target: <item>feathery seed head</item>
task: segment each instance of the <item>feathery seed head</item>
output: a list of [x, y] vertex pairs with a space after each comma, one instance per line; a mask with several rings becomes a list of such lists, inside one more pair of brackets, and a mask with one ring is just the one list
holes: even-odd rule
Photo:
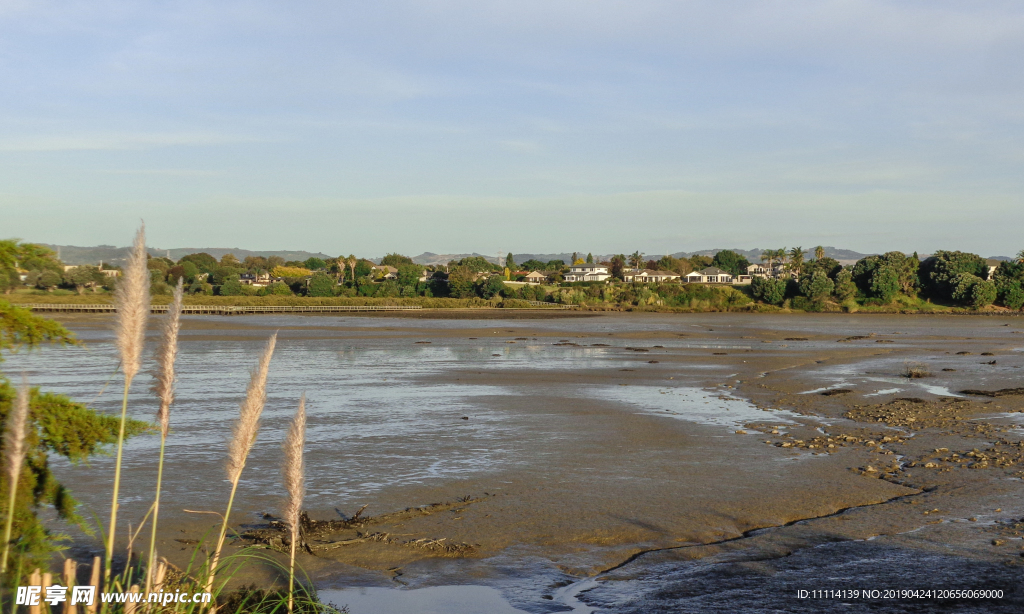
[[140, 369], [141, 358], [145, 337], [146, 320], [150, 309], [149, 300], [150, 276], [146, 256], [144, 225], [138, 230], [121, 279], [115, 289], [115, 304], [117, 308], [116, 335], [116, 344], [120, 354], [126, 385], [130, 385], [131, 381]]
[[14, 407], [8, 417], [4, 437], [5, 468], [10, 484], [16, 484], [26, 453], [25, 443], [29, 408], [30, 393], [27, 379], [23, 378], [22, 384], [18, 390]]
[[227, 476], [230, 481], [237, 482], [245, 465], [247, 457], [257, 437], [260, 417], [264, 407], [266, 398], [266, 382], [269, 366], [276, 342], [277, 333], [270, 337], [258, 362], [251, 372], [251, 377], [248, 385], [246, 397], [241, 404], [239, 417], [234, 425], [232, 438], [229, 444], [229, 452], [227, 466]]
[[301, 508], [305, 492], [304, 479], [304, 453], [306, 420], [305, 407], [305, 393], [300, 398], [298, 407], [283, 445], [284, 461], [282, 468], [283, 481], [288, 492], [288, 498], [282, 515], [291, 530], [293, 540], [297, 537]]
[[174, 291], [172, 302], [168, 310], [160, 343], [156, 356], [156, 367], [154, 373], [154, 383], [152, 390], [160, 401], [157, 417], [163, 438], [167, 436], [169, 428], [169, 410], [174, 398], [175, 362], [177, 351], [177, 340], [180, 327], [180, 316], [182, 307], [183, 291], [183, 281], [180, 277]]

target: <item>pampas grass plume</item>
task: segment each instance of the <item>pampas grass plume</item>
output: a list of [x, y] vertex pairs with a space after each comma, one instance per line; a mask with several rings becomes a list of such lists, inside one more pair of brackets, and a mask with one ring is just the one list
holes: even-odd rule
[[29, 414], [30, 392], [27, 379], [23, 377], [22, 384], [18, 391], [14, 407], [8, 416], [4, 437], [4, 468], [7, 474], [9, 487], [9, 494], [2, 560], [0, 560], [0, 571], [6, 572], [9, 554], [18, 483], [22, 467], [26, 454], [27, 419]]
[[289, 614], [293, 609], [294, 567], [295, 555], [300, 533], [300, 513], [305, 492], [304, 467], [304, 455], [306, 419], [305, 408], [305, 393], [300, 398], [299, 404], [283, 446], [284, 458], [282, 469], [283, 478], [288, 494], [283, 516], [290, 529], [291, 536], [289, 574], [288, 609]]
[[167, 313], [165, 323], [156, 357], [155, 382], [152, 389], [160, 401], [157, 417], [161, 430], [162, 438], [168, 435], [170, 407], [174, 399], [175, 363], [178, 347], [177, 341], [180, 328], [180, 316], [182, 308], [183, 292], [183, 281], [180, 277], [173, 294], [173, 299]]
[[133, 247], [128, 257], [123, 276], [116, 287], [114, 299], [117, 310], [116, 336], [115, 341], [120, 354], [126, 385], [130, 383], [139, 370], [145, 337], [146, 322], [150, 309], [149, 298], [150, 276], [147, 263], [148, 258], [145, 246], [145, 229], [143, 224], [137, 232]]
[[227, 464], [227, 477], [232, 482], [237, 482], [245, 465], [249, 453], [257, 437], [260, 419], [266, 400], [266, 381], [271, 359], [276, 343], [276, 333], [268, 341], [256, 367], [252, 370], [246, 396], [240, 407], [239, 417], [234, 426], [232, 439], [229, 443], [229, 452]]
[[9, 415], [4, 436], [5, 468], [9, 482], [13, 484], [17, 482], [26, 453], [25, 443], [27, 419], [29, 411], [29, 388], [27, 382], [23, 377], [23, 383], [18, 390], [14, 410]]

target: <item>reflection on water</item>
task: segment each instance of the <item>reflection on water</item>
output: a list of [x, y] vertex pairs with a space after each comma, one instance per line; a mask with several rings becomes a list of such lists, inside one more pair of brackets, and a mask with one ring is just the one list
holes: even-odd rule
[[[705, 424], [732, 425], [735, 415], [747, 420], [755, 414], [741, 414], [741, 401], [709, 404], [703, 393], [676, 388], [665, 398], [654, 387], [630, 386], [627, 391], [603, 386], [595, 397], [595, 389], [569, 380], [538, 389], [499, 375], [524, 370], [545, 370], [575, 373], [617, 370], [624, 365], [658, 369], [645, 363], [671, 343], [671, 339], [645, 342], [649, 352], [629, 352], [624, 341], [608, 339], [608, 346], [554, 346], [555, 339], [512, 341], [511, 325], [492, 338], [447, 338], [425, 345], [383, 329], [384, 320], [360, 320], [359, 325], [379, 327], [370, 333], [317, 328], [333, 322], [298, 316], [279, 316], [257, 320], [262, 327], [272, 323], [288, 330], [278, 343], [268, 378], [268, 399], [261, 430], [239, 490], [239, 499], [268, 509], [279, 491], [280, 446], [300, 394], [308, 395], [307, 463], [316, 469], [307, 499], [310, 507], [354, 509], [372, 493], [404, 485], [425, 484], [525, 465], [539, 458], [524, 451], [543, 449], [566, 435], [536, 428], [528, 412], [532, 395], [638, 403]], [[175, 510], [216, 508], [224, 495], [223, 468], [225, 446], [254, 361], [271, 330], [237, 329], [228, 336], [185, 328], [178, 360], [178, 381], [167, 453], [166, 492], [175, 494]], [[117, 357], [109, 329], [83, 328], [79, 335], [89, 343], [85, 348], [49, 348], [11, 356], [6, 366], [10, 372], [26, 371], [34, 385], [65, 394], [110, 414], [119, 412]], [[151, 498], [158, 437], [138, 436], [125, 446], [123, 501], [126, 517], [141, 517]], [[53, 464], [60, 479], [75, 485], [76, 496], [86, 505], [85, 515], [106, 510], [112, 459], [98, 456], [88, 467], [71, 467], [57, 458]], [[129, 407], [132, 417], [151, 421], [157, 405], [148, 391], [152, 379], [143, 372], [135, 381]], [[691, 365], [673, 372], [679, 386], [693, 381], [719, 366]], [[450, 373], [473, 372], [488, 374], [487, 383], [470, 383]], [[714, 411], [730, 414], [728, 418], [715, 418]]]
[[648, 386], [602, 386], [591, 391], [596, 397], [614, 400], [652, 412], [702, 424], [733, 427], [752, 422], [767, 422], [792, 423], [792, 413], [784, 410], [763, 410], [747, 401], [721, 392], [714, 392], [692, 387], [679, 387], [663, 388]]

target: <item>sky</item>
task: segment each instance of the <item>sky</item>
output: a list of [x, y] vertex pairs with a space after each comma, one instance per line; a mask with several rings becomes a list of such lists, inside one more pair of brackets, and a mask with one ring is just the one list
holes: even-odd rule
[[140, 220], [145, 220], [150, 246], [304, 250], [372, 257], [389, 253], [679, 252], [720, 247], [756, 248], [829, 245], [865, 252], [961, 249], [988, 256], [1016, 254], [1024, 242], [1024, 4], [1018, 1], [744, 0], [448, 0], [304, 1], [0, 0], [0, 238], [73, 245], [128, 244]]

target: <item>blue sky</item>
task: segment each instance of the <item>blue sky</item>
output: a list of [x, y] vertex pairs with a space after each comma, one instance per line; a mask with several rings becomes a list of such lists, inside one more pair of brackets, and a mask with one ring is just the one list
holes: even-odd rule
[[390, 252], [673, 252], [711, 248], [833, 245], [862, 251], [958, 249], [1008, 256], [1024, 247], [1024, 2], [868, 1], [864, 0], [708, 1], [583, 0], [310, 2], [0, 1], [0, 236], [67, 245], [127, 244], [140, 217], [146, 220], [151, 245], [295, 249], [374, 256]]

